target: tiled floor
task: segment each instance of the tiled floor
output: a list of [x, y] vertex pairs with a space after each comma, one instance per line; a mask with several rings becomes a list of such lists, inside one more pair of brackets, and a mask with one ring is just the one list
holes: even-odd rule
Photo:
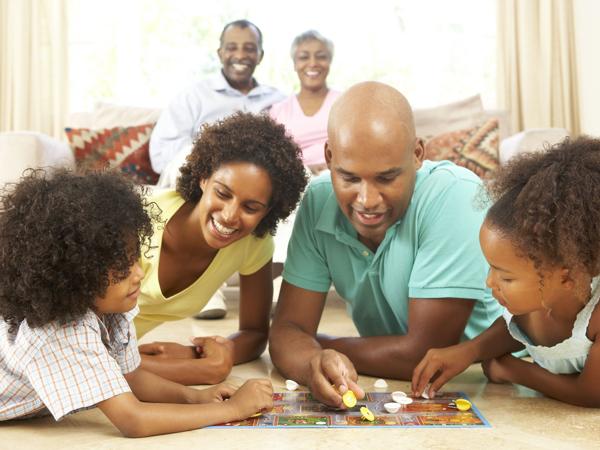
[[[510, 385], [488, 384], [479, 366], [472, 366], [469, 370], [447, 385], [446, 390], [457, 390], [466, 392], [491, 424], [490, 429], [355, 429], [208, 429], [135, 440], [123, 438], [101, 413], [95, 409], [75, 414], [58, 423], [49, 418], [0, 424], [0, 449], [20, 450], [25, 449], [139, 449], [149, 450], [157, 448], [174, 449], [325, 449], [332, 450], [359, 449], [363, 450], [408, 448], [465, 449], [479, 448], [492, 449], [543, 449], [558, 448], [581, 449], [600, 448], [600, 411], [575, 407], [542, 397], [531, 390]], [[190, 335], [228, 334], [237, 328], [237, 312], [233, 306], [225, 319], [217, 321], [200, 321], [191, 319], [163, 325], [147, 335], [143, 341], [162, 340], [174, 340], [185, 343]], [[248, 377], [270, 377], [276, 390], [284, 390], [284, 381], [272, 366], [269, 356], [266, 352], [261, 358], [253, 362], [235, 367], [229, 379], [233, 383], [240, 383]], [[320, 331], [333, 334], [356, 335], [355, 330], [339, 300], [329, 300], [325, 312]], [[409, 390], [409, 383], [388, 380], [390, 390]], [[360, 383], [366, 390], [372, 389], [374, 378], [360, 377]]]

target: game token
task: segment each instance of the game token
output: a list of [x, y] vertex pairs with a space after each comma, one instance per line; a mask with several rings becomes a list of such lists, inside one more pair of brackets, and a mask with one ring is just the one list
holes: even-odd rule
[[342, 399], [345, 406], [349, 408], [351, 408], [355, 406], [357, 402], [356, 396], [352, 390], [348, 390], [342, 395]]
[[365, 406], [362, 406], [360, 409], [361, 414], [362, 418], [371, 422], [375, 420], [374, 414]]
[[393, 400], [397, 403], [401, 403], [401, 401], [399, 401], [399, 399], [408, 397], [407, 396], [407, 394], [402, 391], [393, 391], [391, 395]]
[[298, 387], [299, 386], [298, 383], [293, 380], [289, 380], [289, 379], [285, 381], [286, 389], [289, 391], [295, 391]]
[[467, 411], [472, 408], [471, 407], [471, 403], [467, 400], [462, 398], [459, 398], [455, 400], [455, 402], [456, 408], [461, 411]]
[[396, 399], [396, 402], [403, 406], [413, 403], [413, 399], [409, 397], [400, 397]]
[[384, 407], [387, 412], [392, 414], [398, 412], [399, 409], [401, 405], [399, 403], [393, 402], [389, 402], [384, 404]]
[[374, 383], [374, 387], [378, 389], [384, 389], [388, 387], [388, 386], [387, 382], [383, 379], [377, 379]]
[[431, 385], [429, 384], [427, 384], [427, 385], [423, 391], [421, 395], [422, 398], [429, 400], [430, 398], [429, 394], [428, 393]]

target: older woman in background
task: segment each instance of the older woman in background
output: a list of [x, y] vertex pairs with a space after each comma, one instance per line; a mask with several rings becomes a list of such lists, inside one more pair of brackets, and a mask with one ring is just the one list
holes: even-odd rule
[[324, 144], [327, 138], [327, 122], [330, 109], [333, 103], [340, 93], [327, 87], [327, 78], [333, 56], [333, 43], [318, 32], [312, 29], [301, 34], [294, 39], [291, 48], [291, 55], [300, 83], [300, 92], [287, 98], [271, 107], [270, 114], [273, 119], [284, 125], [302, 150], [303, 163], [310, 168], [314, 174], [326, 168], [324, 156]]

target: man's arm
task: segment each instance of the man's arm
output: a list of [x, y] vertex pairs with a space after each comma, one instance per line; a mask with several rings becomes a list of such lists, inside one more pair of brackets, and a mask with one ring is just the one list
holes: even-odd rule
[[356, 384], [357, 378], [356, 371], [346, 356], [337, 352], [323, 349], [315, 337], [325, 303], [326, 293], [306, 290], [283, 281], [277, 307], [270, 334], [269, 349], [273, 363], [283, 376], [308, 386], [315, 397], [327, 404], [338, 407], [342, 406], [341, 393], [351, 388], [360, 399], [364, 396], [362, 389]]
[[152, 132], [149, 147], [149, 154], [152, 167], [156, 173], [161, 173], [169, 163], [181, 151], [185, 149], [191, 148], [193, 139], [196, 133], [195, 126], [196, 122], [200, 116], [202, 111], [201, 100], [192, 92], [179, 94], [161, 114]]
[[392, 378], [410, 380], [415, 367], [430, 348], [451, 346], [459, 342], [474, 305], [474, 301], [465, 299], [410, 299], [408, 311], [408, 333], [404, 335], [364, 337], [348, 337], [332, 338], [323, 336], [318, 339], [323, 348], [334, 349], [347, 355], [360, 373], [378, 377]]

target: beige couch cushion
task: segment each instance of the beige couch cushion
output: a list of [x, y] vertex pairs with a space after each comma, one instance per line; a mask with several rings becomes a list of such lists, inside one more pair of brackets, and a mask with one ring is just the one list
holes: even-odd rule
[[161, 110], [157, 108], [147, 108], [141, 107], [123, 106], [107, 103], [98, 103], [92, 115], [93, 125], [91, 128], [101, 128], [128, 127], [146, 124], [154, 123], [158, 120]]
[[418, 136], [424, 139], [428, 139], [434, 136], [444, 133], [457, 130], [470, 128], [480, 124], [486, 119], [480, 95], [476, 95], [463, 100], [433, 108], [423, 109], [414, 109], [414, 115], [415, 127]]
[[0, 134], [0, 167], [0, 187], [9, 182], [16, 182], [27, 168], [65, 167], [74, 168], [74, 158], [67, 144], [40, 133], [32, 132], [7, 132]]
[[542, 150], [561, 141], [569, 135], [568, 130], [561, 128], [541, 128], [537, 129], [529, 129], [514, 135], [502, 141], [500, 145], [500, 163], [503, 164], [516, 155], [523, 153]]

